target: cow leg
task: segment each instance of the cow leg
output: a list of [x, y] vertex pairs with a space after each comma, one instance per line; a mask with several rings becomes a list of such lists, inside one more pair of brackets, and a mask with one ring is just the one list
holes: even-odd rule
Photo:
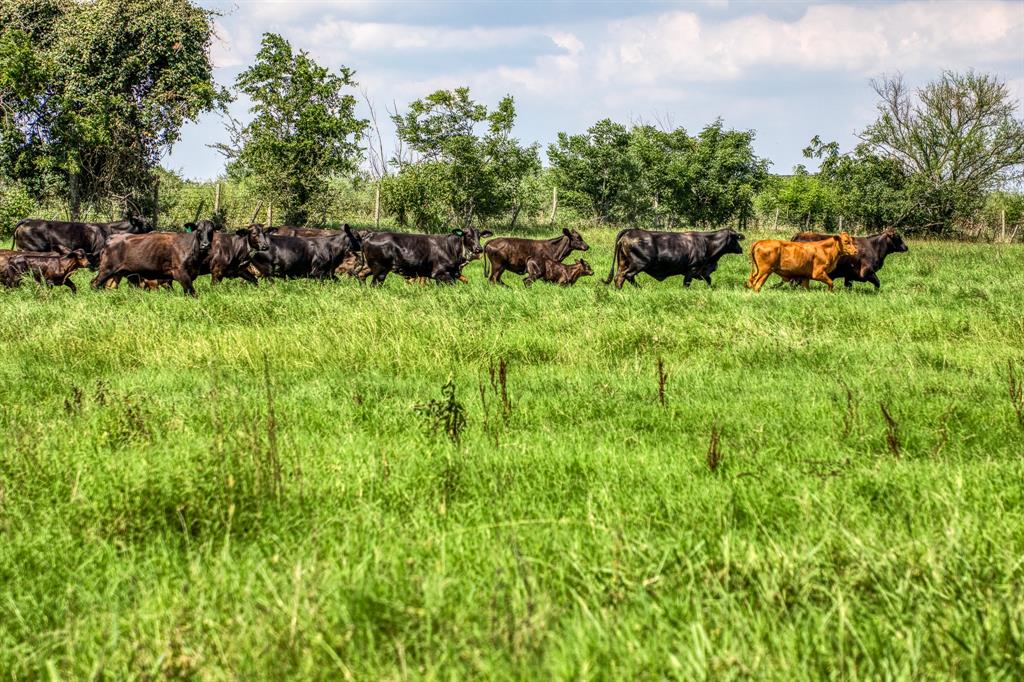
[[493, 269], [489, 280], [491, 283], [503, 286], [507, 286], [503, 281], [502, 283], [501, 277], [505, 269], [503, 265], [493, 265]]
[[875, 273], [871, 272], [866, 275], [865, 279], [869, 282], [875, 287], [876, 291], [880, 288], [880, 282]]
[[635, 278], [635, 274], [631, 275], [630, 275], [625, 278], [629, 281], [632, 286], [636, 288], [640, 288], [640, 285], [636, 282]]
[[183, 289], [185, 295], [193, 297], [197, 297], [197, 294], [194, 288], [191, 277], [186, 273], [178, 273], [173, 279], [179, 283]]
[[77, 294], [77, 288], [70, 276], [63, 279], [62, 284], [67, 287], [71, 290], [72, 294]]
[[96, 276], [90, 281], [90, 286], [94, 289], [110, 288], [107, 286], [113, 276], [113, 272], [106, 272], [101, 269]]
[[458, 281], [464, 284], [468, 284], [470, 282], [469, 281], [464, 275], [460, 274], [457, 279], [458, 279]]
[[[834, 282], [827, 274], [818, 272], [813, 278], [817, 281], [820, 281], [826, 284], [830, 292], [834, 292]], [[809, 287], [809, 281], [805, 286]]]
[[755, 274], [752, 275], [752, 282], [751, 287], [754, 292], [759, 292], [762, 288], [768, 278], [771, 274], [771, 271], [762, 272], [758, 270]]
[[687, 274], [688, 275], [684, 275], [684, 282], [683, 280], [684, 287], [689, 287], [692, 281], [692, 276]]

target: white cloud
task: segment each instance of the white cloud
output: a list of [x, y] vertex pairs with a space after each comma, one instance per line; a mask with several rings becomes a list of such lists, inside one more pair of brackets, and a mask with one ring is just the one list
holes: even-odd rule
[[967, 66], [1021, 56], [1024, 39], [1024, 6], [1017, 3], [982, 2], [960, 3], [928, 3], [912, 2], [892, 5], [833, 5], [811, 6], [798, 21], [785, 21], [755, 14], [721, 22], [708, 22], [691, 12], [672, 12], [654, 18], [632, 19], [614, 23], [608, 31], [612, 39], [598, 59], [599, 74], [605, 82], [652, 83], [666, 81], [708, 81], [736, 79], [757, 68], [787, 68], [872, 73], [896, 69], [906, 70], [934, 63], [938, 68]]

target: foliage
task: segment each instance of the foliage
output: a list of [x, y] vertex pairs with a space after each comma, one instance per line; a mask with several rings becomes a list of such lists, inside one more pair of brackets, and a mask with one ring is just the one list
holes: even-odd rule
[[982, 207], [986, 193], [1002, 184], [1024, 177], [1024, 120], [1016, 117], [1018, 105], [1005, 83], [989, 74], [946, 72], [938, 79], [912, 93], [900, 75], [872, 82], [879, 99], [879, 118], [859, 134], [869, 152], [896, 163], [909, 181], [908, 190], [923, 229], [944, 232]]
[[757, 209], [764, 216], [769, 217], [777, 211], [780, 219], [785, 223], [797, 224], [807, 230], [817, 226], [827, 229], [834, 227], [839, 210], [839, 197], [832, 187], [818, 175], [809, 174], [805, 167], [801, 165], [795, 168], [792, 175], [773, 178], [756, 198]]
[[[78, 296], [29, 284], [0, 296], [0, 670], [9, 679], [576, 679], [1020, 679], [1022, 642], [1021, 558], [1024, 550], [1024, 439], [1009, 388], [1009, 362], [1020, 387], [1024, 248], [911, 240], [909, 252], [888, 258], [880, 295], [864, 284], [849, 292], [767, 290], [755, 297], [741, 287], [750, 263], [744, 255], [723, 257], [713, 290], [641, 278], [642, 289], [616, 292], [590, 281], [571, 288], [498, 289], [484, 283], [479, 261], [465, 267], [469, 285], [421, 288], [396, 279], [371, 292], [353, 282], [199, 283], [200, 299], [131, 289], [90, 292], [88, 272], [77, 273]], [[423, 429], [412, 407], [434, 396], [451, 374], [468, 418], [457, 456]], [[476, 391], [499, 358], [508, 358], [515, 410], [505, 426], [488, 398], [497, 446]], [[614, 230], [585, 230], [594, 266], [609, 264]], [[271, 446], [263, 353], [269, 357], [280, 474], [265, 456]], [[890, 455], [881, 401], [894, 421], [901, 457]], [[665, 407], [657, 400], [657, 358], [669, 376]], [[706, 461], [713, 432], [724, 460], [712, 475]]]
[[230, 160], [229, 174], [237, 178], [252, 178], [264, 195], [282, 209], [286, 224], [304, 225], [313, 218], [326, 212], [327, 191], [331, 177], [353, 175], [362, 156], [359, 144], [368, 121], [355, 117], [356, 98], [344, 91], [355, 86], [354, 71], [342, 66], [336, 75], [313, 61], [305, 51], [294, 52], [290, 44], [277, 34], [265, 33], [254, 65], [238, 75], [235, 88], [252, 101], [252, 119], [245, 127], [230, 121], [232, 143], [216, 147]]
[[161, 156], [177, 141], [182, 126], [215, 106], [222, 96], [213, 84], [210, 51], [212, 28], [211, 14], [185, 0], [101, 0], [85, 3], [62, 0], [0, 0], [0, 117], [0, 168], [3, 174], [23, 181], [34, 197], [66, 196], [70, 213], [77, 216], [85, 205], [117, 196], [126, 209], [147, 210], [152, 202], [153, 172]]
[[[391, 161], [399, 173], [382, 181], [382, 204], [402, 224], [411, 224], [421, 229], [438, 230], [450, 224], [469, 226], [475, 221], [485, 222], [508, 214], [513, 225], [524, 208], [530, 208], [529, 196], [540, 168], [538, 145], [522, 146], [512, 133], [516, 117], [513, 97], [505, 96], [492, 111], [471, 99], [469, 89], [464, 87], [451, 90], [440, 90], [411, 103], [406, 113], [392, 115], [398, 137], [409, 149], [410, 157], [397, 156]], [[477, 130], [482, 124], [486, 129], [482, 134]]]
[[695, 137], [690, 137], [682, 127], [667, 132], [646, 124], [629, 128], [606, 118], [590, 127], [585, 134], [573, 135], [559, 133], [556, 143], [549, 146], [548, 156], [560, 187], [565, 189], [570, 203], [588, 205], [596, 222], [653, 222], [680, 220], [696, 226], [716, 227], [735, 219], [742, 225], [752, 213], [754, 196], [767, 177], [768, 161], [757, 158], [752, 149], [753, 131], [724, 130], [721, 119], [709, 124]]

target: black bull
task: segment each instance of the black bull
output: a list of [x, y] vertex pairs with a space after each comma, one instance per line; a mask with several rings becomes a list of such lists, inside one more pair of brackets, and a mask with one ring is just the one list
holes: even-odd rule
[[27, 219], [19, 222], [14, 233], [14, 247], [22, 251], [39, 252], [68, 252], [80, 249], [84, 251], [91, 267], [95, 268], [99, 261], [100, 255], [108, 239], [114, 234], [140, 234], [149, 232], [153, 229], [145, 218], [133, 217], [126, 220], [105, 223], [99, 222], [74, 222], [38, 219]]
[[678, 274], [684, 276], [684, 285], [689, 286], [693, 279], [701, 279], [711, 286], [711, 274], [716, 270], [719, 259], [726, 254], [742, 254], [740, 243], [744, 236], [731, 229], [724, 229], [711, 232], [661, 232], [630, 229], [621, 231], [616, 235], [611, 272], [604, 283], [608, 285], [614, 278], [616, 287], [621, 288], [625, 280], [636, 286], [635, 276], [643, 272], [660, 281]]

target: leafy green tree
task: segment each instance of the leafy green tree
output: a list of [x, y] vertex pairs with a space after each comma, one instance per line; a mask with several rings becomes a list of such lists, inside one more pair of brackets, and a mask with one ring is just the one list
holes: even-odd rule
[[560, 188], [564, 190], [568, 201], [588, 206], [595, 220], [599, 222], [609, 222], [619, 218], [624, 196], [636, 178], [636, 160], [630, 158], [630, 133], [626, 126], [606, 118], [592, 125], [584, 134], [572, 135], [562, 132], [558, 134], [557, 141], [548, 147], [548, 157]]
[[356, 85], [353, 71], [343, 66], [336, 75], [313, 61], [305, 51], [295, 52], [287, 41], [277, 34], [265, 33], [254, 65], [238, 76], [235, 87], [252, 101], [252, 119], [245, 127], [229, 119], [231, 143], [216, 146], [230, 160], [228, 173], [237, 178], [250, 178], [264, 195], [282, 209], [284, 219], [288, 224], [304, 225], [330, 201], [327, 192], [329, 181], [334, 176], [354, 173], [362, 156], [360, 141], [369, 121], [355, 117], [356, 98], [345, 90]]
[[915, 225], [921, 220], [910, 193], [910, 180], [899, 163], [895, 159], [883, 157], [873, 153], [867, 145], [860, 144], [851, 153], [841, 154], [837, 142], [825, 143], [816, 135], [804, 152], [804, 157], [821, 159], [818, 176], [831, 190], [835, 198], [835, 211], [846, 219], [873, 232], [889, 227], [905, 227]]
[[839, 214], [839, 198], [833, 188], [818, 175], [810, 174], [803, 165], [798, 165], [791, 176], [776, 176], [767, 181], [756, 199], [757, 210], [763, 215], [770, 216], [777, 212], [783, 223], [797, 223], [803, 229], [811, 229], [819, 227], [830, 229], [834, 228]]
[[672, 160], [669, 166], [669, 181], [675, 210], [690, 224], [708, 227], [718, 227], [735, 218], [742, 228], [753, 213], [753, 199], [767, 178], [768, 161], [757, 157], [752, 148], [754, 131], [725, 130], [722, 121], [718, 119], [707, 126], [693, 139], [689, 149]]
[[151, 209], [156, 167], [162, 155], [178, 140], [182, 125], [214, 107], [223, 94], [213, 85], [211, 56], [212, 14], [185, 0], [98, 0], [86, 3], [69, 0], [0, 0], [0, 149], [0, 168], [7, 177], [22, 181], [34, 196], [56, 195], [66, 198], [71, 215], [78, 216], [84, 203], [94, 203], [114, 197], [137, 209]]
[[[411, 153], [408, 158], [397, 157], [391, 161], [399, 173], [382, 181], [382, 203], [403, 224], [408, 221], [423, 229], [439, 229], [450, 223], [467, 226], [474, 221], [485, 221], [509, 214], [512, 227], [528, 201], [540, 168], [537, 144], [523, 147], [512, 135], [516, 115], [512, 97], [506, 95], [490, 113], [486, 106], [472, 101], [468, 87], [440, 90], [411, 103], [406, 113], [392, 115], [398, 137]], [[482, 135], [477, 129], [486, 126]]]
[[987, 74], [944, 72], [939, 78], [912, 93], [900, 75], [872, 83], [879, 100], [877, 120], [859, 134], [868, 151], [897, 165], [908, 180], [907, 187], [923, 230], [944, 231], [975, 213], [985, 201], [986, 192], [1024, 177], [1024, 121], [1016, 117], [1018, 105], [1004, 82]]

